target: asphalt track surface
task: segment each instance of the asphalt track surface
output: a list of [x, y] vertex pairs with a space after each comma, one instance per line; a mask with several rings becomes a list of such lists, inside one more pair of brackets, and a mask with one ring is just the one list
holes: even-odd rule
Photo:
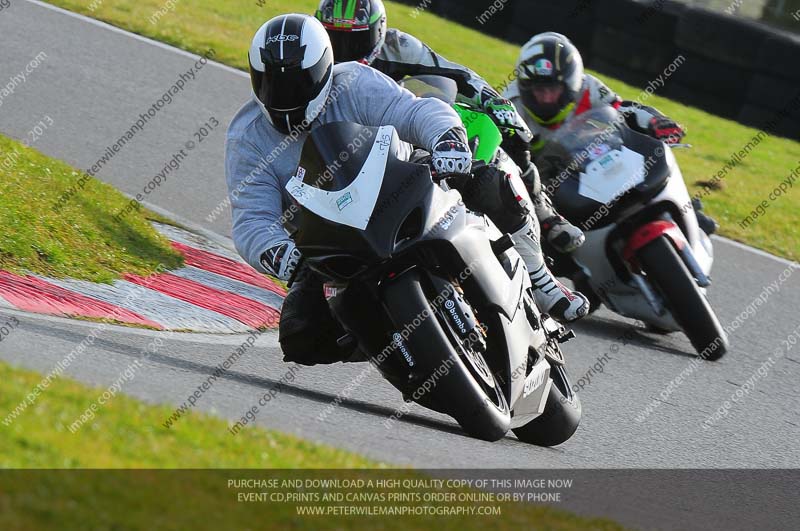
[[[612, 357], [582, 390], [583, 422], [573, 439], [549, 450], [520, 443], [512, 436], [492, 444], [467, 438], [452, 420], [418, 407], [387, 429], [385, 422], [403, 403], [398, 393], [365, 363], [294, 369], [282, 363], [274, 332], [265, 334], [197, 404], [197, 409], [235, 420], [257, 405], [256, 424], [345, 448], [387, 463], [425, 468], [795, 468], [800, 462], [800, 419], [797, 383], [800, 379], [800, 344], [787, 352], [783, 343], [797, 327], [800, 310], [800, 274], [789, 263], [718, 238], [710, 298], [723, 324], [738, 323], [726, 358], [694, 367], [692, 348], [683, 335], [657, 336], [635, 327], [631, 321], [601, 310], [575, 327], [579, 337], [566, 346], [569, 371], [576, 382], [607, 352]], [[197, 57], [36, 3], [18, 0], [0, 15], [0, 86], [43, 50], [48, 56], [0, 105], [0, 132], [21, 139], [45, 115], [54, 122], [33, 147], [81, 168], [89, 168], [181, 75], [196, 63]], [[223, 139], [228, 122], [250, 93], [246, 75], [221, 65], [209, 64], [96, 175], [135, 196], [211, 116], [221, 123], [146, 201], [223, 238], [231, 235], [228, 212], [211, 221], [207, 217], [224, 200]], [[143, 350], [157, 337], [155, 332], [111, 328], [65, 370], [69, 376], [103, 388], [113, 383], [136, 358], [144, 364], [122, 392], [146, 401], [180, 405], [247, 337], [190, 335], [164, 337], [164, 346], [148, 357]], [[0, 310], [0, 318], [14, 314], [22, 323], [0, 346], [2, 360], [46, 373], [92, 331], [92, 324]], [[736, 318], [774, 282], [779, 287], [745, 319]], [[279, 383], [291, 379], [265, 406], [258, 401]], [[726, 417], [702, 426], [727, 400]], [[347, 388], [346, 398], [324, 417], [325, 408]], [[750, 391], [733, 401], [737, 389], [749, 382]], [[683, 381], [666, 389], [683, 372]]]

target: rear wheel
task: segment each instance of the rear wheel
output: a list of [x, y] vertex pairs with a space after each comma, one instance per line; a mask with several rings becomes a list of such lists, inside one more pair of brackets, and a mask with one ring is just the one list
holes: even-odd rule
[[676, 321], [681, 327], [702, 359], [717, 360], [725, 354], [729, 346], [727, 336], [704, 294], [670, 242], [663, 235], [647, 245], [639, 251], [638, 258], [642, 268], [650, 283], [661, 295]]
[[413, 385], [403, 393], [424, 406], [451, 415], [469, 435], [483, 440], [494, 441], [503, 438], [510, 428], [510, 410], [500, 387], [481, 352], [475, 350], [471, 344], [460, 339], [440, 318], [438, 309], [431, 306], [421, 284], [418, 273], [412, 271], [407, 273], [387, 287], [385, 303], [397, 329], [401, 330], [411, 323], [416, 324], [405, 342], [416, 363], [414, 370], [419, 376]]

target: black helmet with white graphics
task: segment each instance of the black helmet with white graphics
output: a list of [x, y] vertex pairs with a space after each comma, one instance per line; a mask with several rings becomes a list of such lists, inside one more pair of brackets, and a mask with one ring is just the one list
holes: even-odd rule
[[542, 125], [552, 126], [562, 123], [575, 107], [584, 81], [584, 68], [582, 59], [578, 50], [566, 36], [552, 31], [534, 36], [522, 48], [517, 64], [518, 82], [521, 99], [528, 114]]
[[307, 129], [313, 121], [322, 111], [331, 90], [334, 59], [329, 37], [321, 23], [313, 17], [300, 14], [290, 14], [276, 17], [265, 23], [255, 34], [249, 53], [250, 72], [254, 95], [263, 106], [266, 115], [275, 128], [286, 134], [296, 129]]

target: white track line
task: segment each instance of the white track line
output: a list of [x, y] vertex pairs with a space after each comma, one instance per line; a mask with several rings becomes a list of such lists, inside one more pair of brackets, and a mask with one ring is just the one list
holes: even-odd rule
[[[75, 18], [110, 31], [124, 35], [139, 41], [148, 43], [154, 46], [197, 60], [200, 56], [161, 42], [136, 34], [130, 32], [104, 22], [48, 4], [39, 0], [24, 0], [29, 3]], [[736, 247], [750, 252], [757, 255], [777, 261], [785, 265], [791, 265], [796, 267], [800, 267], [798, 263], [773, 255], [769, 253], [729, 239], [718, 236], [714, 236], [715, 239], [728, 243]], [[250, 78], [248, 74], [242, 71], [214, 61], [210, 61], [207, 63], [242, 77]]]
[[780, 263], [786, 265], [796, 268], [800, 268], [800, 263], [776, 256], [768, 252], [755, 248], [734, 240], [724, 237], [715, 235], [711, 238], [726, 243], [734, 247], [751, 252], [765, 258], [771, 259]]
[[[122, 29], [105, 22], [80, 14], [37, 0], [26, 0], [27, 2], [46, 9], [71, 17], [116, 33], [122, 34], [134, 39], [184, 56], [196, 60], [202, 58], [198, 55], [175, 47]], [[209, 60], [208, 64], [214, 66], [243, 77], [250, 78], [247, 73], [224, 64]]]
[[[0, 316], [5, 315], [18, 316], [20, 320], [58, 325], [74, 329], [80, 329], [88, 332], [98, 327], [98, 323], [89, 321], [76, 320], [71, 318], [45, 314], [38, 314], [22, 311], [15, 308], [0, 308]], [[188, 333], [173, 333], [168, 341], [197, 344], [240, 345], [246, 334]], [[164, 337], [164, 331], [160, 331], [108, 324], [107, 329], [117, 334], [152, 338], [159, 337]], [[270, 329], [257, 334], [255, 346], [267, 348], [276, 346], [278, 333], [277, 329]], [[251, 330], [249, 334], [255, 334]]]

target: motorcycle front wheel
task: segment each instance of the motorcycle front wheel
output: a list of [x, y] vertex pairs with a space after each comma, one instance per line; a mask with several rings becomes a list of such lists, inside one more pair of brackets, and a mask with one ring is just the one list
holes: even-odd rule
[[571, 438], [579, 426], [582, 416], [582, 408], [579, 396], [570, 387], [570, 383], [565, 369], [561, 366], [553, 366], [551, 370], [551, 379], [553, 380], [544, 410], [542, 414], [526, 424], [512, 430], [520, 441], [531, 444], [548, 447], [559, 445]]
[[693, 277], [666, 236], [662, 236], [643, 247], [638, 253], [638, 259], [649, 282], [662, 297], [675, 320], [687, 336], [700, 357], [707, 360], [717, 360], [725, 354], [729, 346], [727, 335], [723, 329], [715, 313]]
[[433, 307], [423, 288], [418, 271], [407, 272], [386, 287], [384, 303], [397, 330], [407, 329], [409, 324], [414, 324], [405, 342], [416, 363], [415, 372], [420, 375], [412, 388], [403, 391], [421, 405], [451, 415], [470, 436], [489, 441], [495, 441], [504, 437], [510, 428], [511, 416], [509, 407], [500, 386], [481, 353], [472, 351], [459, 337], [448, 330], [440, 319], [438, 309]]

